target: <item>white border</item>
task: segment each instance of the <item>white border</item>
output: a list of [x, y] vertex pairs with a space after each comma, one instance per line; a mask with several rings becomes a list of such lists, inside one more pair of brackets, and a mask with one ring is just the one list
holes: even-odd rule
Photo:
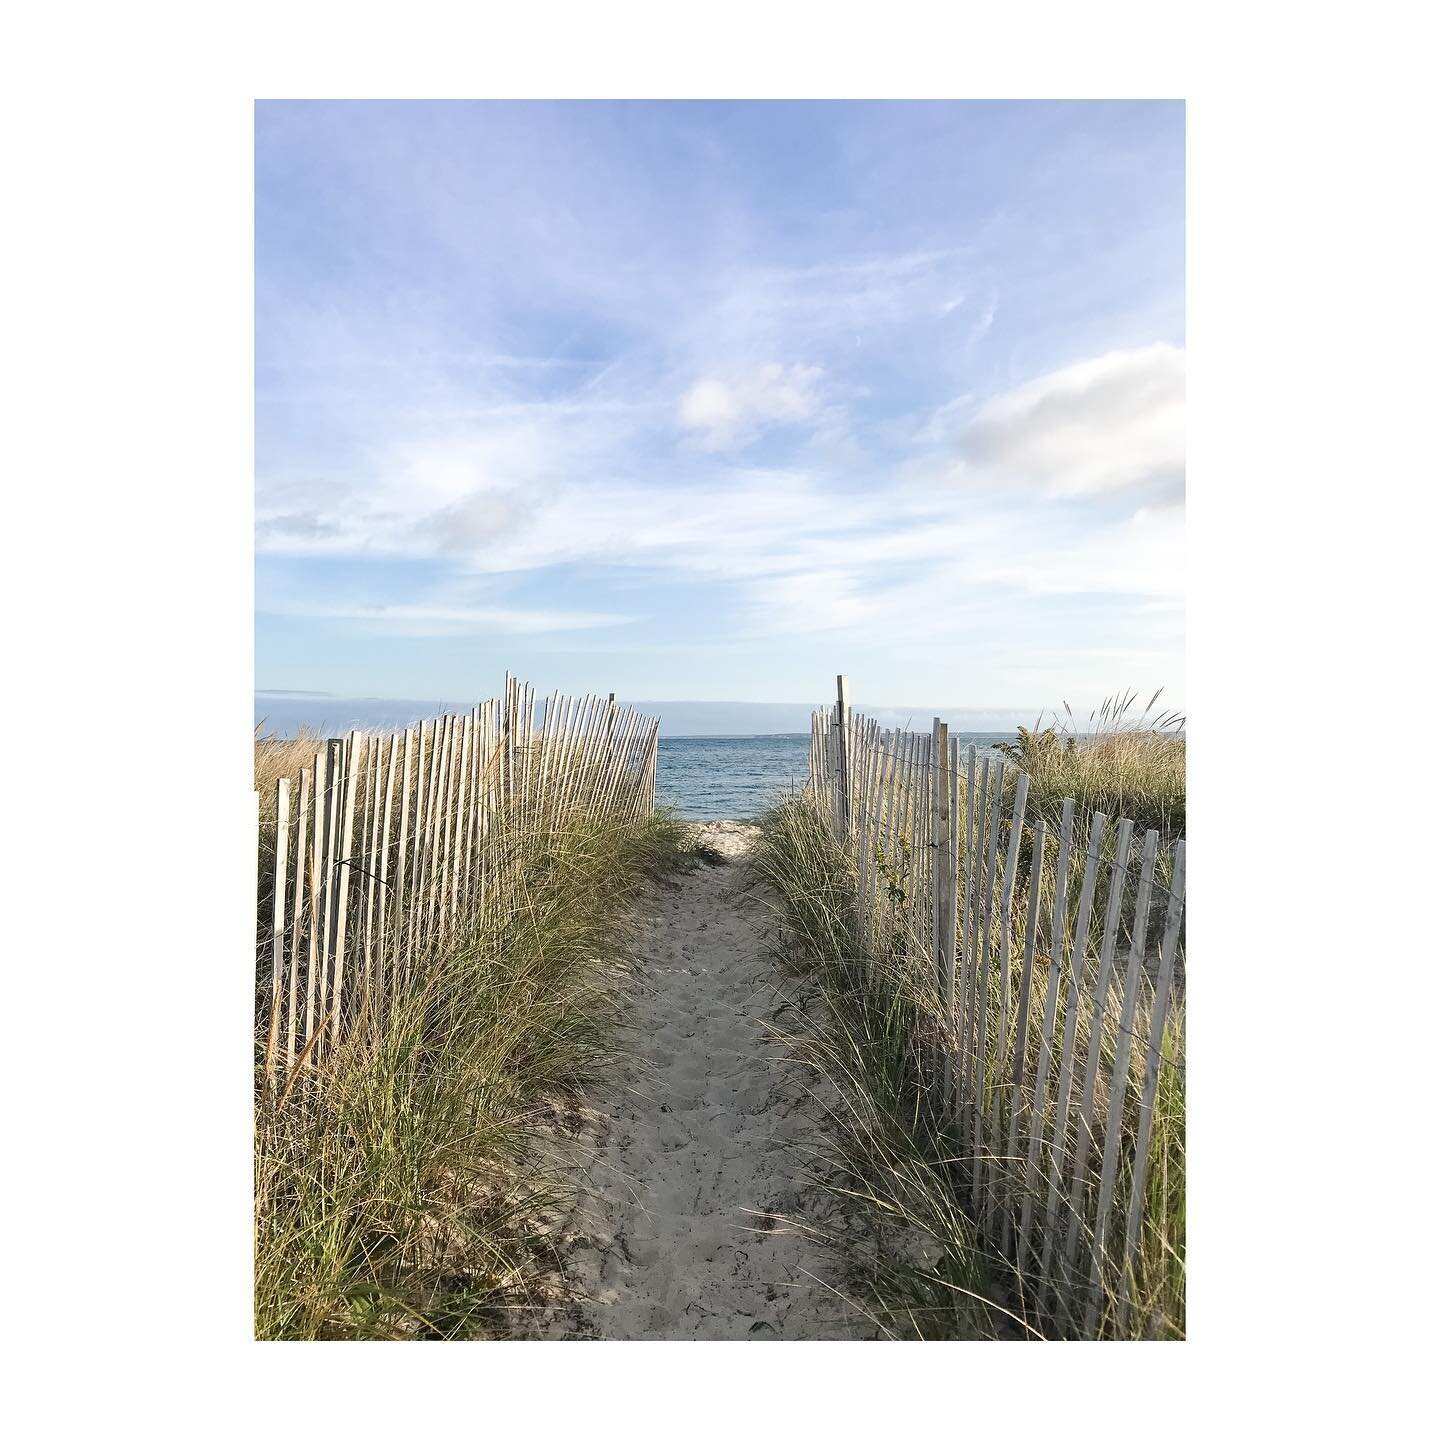
[[[986, 1433], [1346, 1429], [1393, 1430], [1414, 1386], [1411, 1260], [1429, 1253], [1424, 1187], [1404, 1183], [1434, 1124], [1404, 1119], [1409, 1014], [1427, 1014], [1411, 957], [1434, 945], [1423, 923], [1430, 741], [1419, 699], [1434, 643], [1413, 627], [1428, 598], [1434, 295], [1428, 172], [1425, 49], [1396, 5], [1329, 19], [1310, 7], [801, 5], [517, 7], [260, 4], [224, 10], [172, 4], [25, 12], [11, 36], [9, 336], [12, 368], [9, 615], [19, 678], [10, 707], [14, 766], [11, 1003], [12, 1306], [31, 1352], [20, 1368], [46, 1434], [136, 1425], [161, 1436], [353, 1419], [655, 1433], [902, 1426], [916, 1414]], [[243, 1015], [251, 649], [249, 387], [251, 97], [255, 96], [1188, 96], [1191, 132], [1191, 721], [1194, 771], [1193, 1006], [1191, 1340], [1182, 1346], [789, 1348], [518, 1346], [424, 1349], [260, 1346], [248, 1340], [248, 1122]]]

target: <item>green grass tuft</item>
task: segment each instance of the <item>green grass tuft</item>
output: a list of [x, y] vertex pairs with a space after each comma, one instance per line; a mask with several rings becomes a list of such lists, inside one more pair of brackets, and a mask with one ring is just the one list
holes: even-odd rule
[[1082, 824], [1095, 812], [1131, 818], [1138, 834], [1153, 827], [1167, 844], [1186, 832], [1186, 742], [1184, 717], [1173, 711], [1156, 713], [1153, 709], [1159, 691], [1141, 715], [1133, 716], [1135, 693], [1123, 692], [1105, 702], [1089, 719], [1089, 730], [1077, 731], [1067, 705], [1064, 722], [1057, 716], [1051, 726], [1020, 727], [1016, 741], [999, 746], [1030, 778], [1030, 799], [1036, 813], [1054, 825], [1066, 798], [1073, 798]]
[[646, 876], [662, 875], [678, 864], [684, 828], [666, 814], [627, 827], [576, 817], [525, 840], [510, 905], [481, 913], [428, 962], [379, 1027], [359, 1031], [327, 1059], [319, 1095], [298, 1088], [279, 1106], [262, 1097], [256, 1116], [256, 1334], [265, 1339], [465, 1339], [524, 1334], [527, 1315], [563, 1294], [563, 1261], [552, 1234], [565, 1188], [561, 1118], [580, 1087], [602, 1076], [611, 1057], [611, 1029], [621, 1013], [629, 964], [623, 943], [627, 916]]
[[786, 957], [818, 990], [820, 1004], [790, 1041], [798, 1058], [821, 1080], [814, 1088], [826, 1106], [830, 1142], [815, 1172], [818, 1181], [842, 1202], [842, 1212], [860, 1222], [862, 1241], [847, 1224], [816, 1231], [844, 1263], [853, 1298], [893, 1339], [974, 1339], [1009, 1334], [1016, 1326], [998, 1299], [969, 1218], [957, 1198], [951, 1175], [955, 1154], [917, 1082], [918, 1038], [933, 1021], [933, 1007], [920, 972], [900, 945], [883, 955], [861, 955], [852, 939], [855, 871], [818, 812], [799, 797], [782, 803], [766, 813], [752, 863], [778, 895], [787, 942]]

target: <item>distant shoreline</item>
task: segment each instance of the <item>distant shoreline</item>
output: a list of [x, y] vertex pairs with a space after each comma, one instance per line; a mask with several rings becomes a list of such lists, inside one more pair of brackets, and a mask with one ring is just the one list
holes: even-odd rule
[[[430, 721], [441, 715], [469, 710], [470, 701], [345, 697], [325, 692], [255, 690], [253, 722], [265, 734], [288, 739], [303, 729], [336, 736], [355, 729], [391, 732]], [[661, 719], [661, 741], [685, 738], [705, 741], [808, 738], [812, 711], [826, 706], [824, 694], [811, 705], [778, 702], [638, 701], [619, 695], [618, 702]], [[1034, 725], [1037, 710], [987, 707], [864, 706], [855, 707], [885, 729], [897, 728], [929, 732], [932, 717], [938, 714], [955, 733], [1014, 735], [1017, 725]]]

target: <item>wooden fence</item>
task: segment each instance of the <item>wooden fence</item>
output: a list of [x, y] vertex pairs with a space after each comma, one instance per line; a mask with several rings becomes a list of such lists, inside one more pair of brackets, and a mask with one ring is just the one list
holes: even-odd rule
[[616, 705], [614, 698], [548, 696], [538, 717], [535, 691], [507, 675], [504, 697], [386, 736], [351, 730], [348, 738], [327, 740], [297, 775], [276, 781], [273, 816], [265, 815], [259, 797], [257, 1037], [267, 1088], [281, 1091], [300, 1070], [316, 1075], [327, 1057], [363, 1019], [379, 1019], [434, 946], [478, 908], [508, 904], [514, 869], [530, 844], [569, 817], [588, 814], [620, 825], [653, 814], [658, 721]]
[[1098, 813], [1077, 816], [1074, 799], [1044, 816], [1029, 798], [1029, 776], [1000, 759], [964, 752], [937, 717], [929, 734], [886, 730], [850, 710], [846, 680], [840, 676], [836, 707], [813, 715], [809, 787], [855, 866], [857, 949], [913, 984], [919, 999], [916, 1082], [960, 1157], [958, 1191], [981, 1236], [1010, 1275], [1025, 1321], [1046, 1333], [1090, 1338], [1183, 1332], [1184, 1251], [1183, 1154], [1185, 841], [1164, 844], [1153, 829], [1138, 837], [1130, 820]]

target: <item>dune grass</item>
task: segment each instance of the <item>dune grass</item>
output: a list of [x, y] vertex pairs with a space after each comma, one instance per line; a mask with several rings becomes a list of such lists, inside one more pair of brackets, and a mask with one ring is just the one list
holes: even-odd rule
[[[1159, 838], [1150, 924], [1151, 934], [1158, 934], [1174, 875], [1176, 842], [1186, 835], [1186, 718], [1176, 710], [1157, 710], [1158, 690], [1142, 710], [1135, 691], [1121, 691], [1107, 699], [1080, 730], [1068, 705], [1049, 728], [1020, 729], [1015, 742], [1003, 747], [1017, 768], [1029, 776], [1029, 811], [1056, 826], [1066, 798], [1075, 799], [1075, 835], [1085, 834], [1095, 813], [1133, 820], [1132, 867], [1138, 860], [1145, 830], [1155, 829]], [[1101, 1320], [1109, 1333], [1135, 1339], [1183, 1338], [1185, 1332], [1186, 1136], [1184, 1042], [1186, 973], [1183, 922], [1171, 1006], [1163, 1032], [1140, 1232], [1128, 1297], [1104, 1293]], [[1114, 1054], [1115, 997], [1101, 1039], [1102, 1073], [1109, 1073]], [[1122, 1148], [1115, 1192], [1130, 1195], [1133, 1149]], [[1140, 1014], [1148, 1014], [1154, 1002], [1154, 975], [1149, 962], [1140, 978]], [[1074, 849], [1069, 884], [1072, 924], [1083, 864], [1083, 848]], [[1083, 1054], [1089, 1042], [1090, 1013], [1083, 1007], [1078, 1017], [1076, 1050]], [[1122, 1116], [1122, 1133], [1135, 1135], [1139, 1111], [1132, 1093]], [[1130, 1053], [1131, 1078], [1138, 1091], [1144, 1064], [1144, 1046], [1135, 1044]], [[1114, 831], [1108, 828], [1101, 849], [1101, 873], [1114, 857]], [[1096, 905], [1086, 949], [1099, 946], [1100, 905]], [[1063, 1030], [1069, 987], [1063, 987], [1055, 1032]], [[1135, 918], [1122, 910], [1122, 954]], [[1021, 881], [1028, 877], [1028, 847], [1022, 849]], [[1066, 1228], [1072, 1220], [1067, 1200], [1059, 1217]], [[1013, 793], [1013, 778], [1005, 789], [1007, 806]]]
[[563, 816], [535, 835], [511, 837], [518, 859], [507, 905], [485, 907], [417, 968], [417, 977], [379, 1024], [359, 1028], [325, 1061], [323, 1087], [258, 1101], [256, 1139], [256, 1334], [266, 1339], [459, 1339], [524, 1334], [527, 1314], [561, 1294], [563, 1266], [550, 1235], [564, 1190], [576, 1090], [603, 1073], [610, 1055], [610, 1031], [622, 1007], [628, 964], [623, 942], [627, 917], [645, 876], [666, 872], [679, 861], [684, 827], [664, 814], [623, 826], [606, 817]]
[[328, 742], [327, 736], [302, 726], [293, 736], [260, 735], [257, 728], [254, 746], [254, 764], [255, 786], [260, 795], [262, 820], [273, 824], [276, 782], [282, 778], [298, 779], [299, 772], [313, 761], [317, 753], [323, 753]]
[[856, 871], [819, 812], [801, 796], [781, 802], [766, 813], [752, 861], [777, 895], [788, 961], [816, 986], [820, 1004], [789, 1040], [798, 1059], [824, 1080], [814, 1088], [826, 1106], [829, 1143], [816, 1168], [817, 1179], [861, 1225], [862, 1243], [847, 1225], [816, 1232], [844, 1264], [849, 1294], [894, 1339], [975, 1339], [1015, 1333], [1018, 1321], [1001, 1302], [972, 1225], [950, 1176], [958, 1153], [920, 1086], [917, 1037], [932, 1028], [937, 1017], [933, 989], [909, 948], [899, 943], [881, 954], [863, 954], [853, 940]]
[[[929, 892], [911, 883], [912, 858], [902, 839], [895, 854], [876, 856], [882, 882], [879, 905], [863, 947], [856, 938], [857, 864], [853, 848], [837, 840], [822, 802], [801, 793], [767, 813], [755, 863], [778, 894], [790, 955], [820, 984], [824, 1014], [800, 1044], [803, 1056], [835, 1086], [836, 1161], [845, 1193], [870, 1216], [873, 1245], [835, 1236], [872, 1308], [892, 1333], [950, 1339], [985, 1334], [1087, 1334], [1091, 1187], [1075, 1192], [1063, 1183], [1048, 1250], [1056, 1285], [1037, 1290], [1038, 1251], [1019, 1268], [978, 1231], [970, 1204], [968, 1137], [957, 1136], [951, 1117], [937, 1113], [934, 1053], [920, 1037], [958, 1045], [940, 1005], [931, 955]], [[1135, 920], [1134, 877], [1146, 828], [1159, 831], [1149, 949], [1137, 983], [1141, 1016], [1154, 1004], [1154, 954], [1185, 823], [1185, 742], [1182, 716], [1134, 711], [1134, 695], [1121, 694], [1102, 708], [1083, 735], [1061, 725], [1019, 732], [1004, 776], [1000, 852], [1005, 852], [1016, 777], [1029, 774], [1028, 814], [1055, 828], [1066, 799], [1076, 800], [1072, 834], [1083, 838], [1095, 814], [1136, 821], [1120, 903], [1120, 951], [1124, 955]], [[1183, 1338], [1185, 1327], [1185, 1205], [1184, 926], [1165, 1026], [1135, 1259], [1122, 1296], [1105, 1276], [1098, 1333], [1119, 1338]], [[1071, 972], [1066, 959], [1049, 1043], [1042, 1024], [1041, 986], [1033, 987], [1024, 1029], [1029, 1038], [1020, 1114], [1028, 1117], [1041, 1045], [1054, 1045], [1048, 1093], [1053, 1099], [1060, 1067], [1058, 1040], [1069, 1029], [1076, 1057], [1088, 1055], [1092, 1019], [1087, 988], [1071, 1016]], [[1112, 1247], [1130, 1194], [1145, 1046], [1137, 1042], [1129, 1050], [1130, 1089], [1122, 1106]], [[1112, 986], [1097, 1044], [1102, 1115], [1116, 1055], [1120, 998]], [[1097, 954], [1116, 829], [1107, 825], [1099, 850], [1101, 883], [1081, 956]], [[1064, 1159], [1042, 1146], [1034, 1213], [1049, 1220], [1046, 1182], [1053, 1165], [1067, 1176], [1079, 1141], [1071, 1124]], [[1020, 994], [1023, 906], [1015, 907], [1007, 954], [1009, 996]], [[987, 1064], [995, 1067], [1002, 1026], [998, 973], [989, 989]], [[1074, 927], [1086, 846], [1071, 847], [1066, 925]], [[1011, 1100], [1009, 1077], [994, 1069], [985, 1081], [1003, 1131]], [[1017, 894], [1027, 893], [1032, 857], [1028, 830], [1019, 844]], [[1073, 1275], [1061, 1257], [1072, 1225], [1079, 1232], [1082, 1272]], [[1020, 1205], [1022, 1166], [1004, 1166], [1005, 1204]], [[1053, 857], [1040, 877], [1040, 914], [1050, 916], [1054, 895]]]
[[[328, 737], [303, 727], [293, 736], [281, 737], [260, 734], [257, 728], [254, 744], [254, 783], [258, 798], [257, 891], [257, 936], [265, 926], [272, 895], [277, 786], [279, 779], [290, 779], [292, 793], [298, 790], [300, 772], [313, 764], [317, 753], [324, 753]], [[256, 984], [264, 984], [261, 976]]]
[[1030, 801], [1036, 812], [1053, 825], [1066, 798], [1073, 798], [1082, 821], [1095, 812], [1131, 818], [1138, 833], [1154, 827], [1166, 843], [1185, 833], [1186, 801], [1186, 754], [1185, 717], [1174, 711], [1155, 711], [1158, 691], [1143, 711], [1136, 712], [1137, 693], [1125, 690], [1106, 700], [1089, 718], [1086, 730], [1079, 730], [1067, 705], [1064, 721], [1057, 715], [1048, 727], [1020, 728], [1016, 740], [1000, 747], [1030, 778]]
[[[1077, 1333], [1084, 1301], [1036, 1306], [1034, 1274], [1017, 1272], [977, 1229], [968, 1199], [968, 1145], [937, 1110], [934, 1055], [921, 1039], [946, 1033], [927, 949], [915, 945], [914, 895], [894, 902], [878, 929], [885, 942], [865, 950], [854, 940], [855, 867], [821, 810], [802, 794], [767, 813], [754, 858], [758, 872], [777, 891], [788, 956], [820, 989], [821, 1009], [795, 1041], [798, 1056], [827, 1081], [816, 1093], [832, 1093], [829, 1121], [834, 1146], [826, 1158], [838, 1177], [821, 1181], [868, 1217], [864, 1244], [844, 1228], [825, 1236], [849, 1268], [852, 1291], [896, 1338], [1003, 1338]], [[1139, 1339], [1183, 1338], [1185, 1307], [1185, 1120], [1182, 998], [1177, 999], [1164, 1032], [1141, 1226], [1127, 1307], [1117, 1293], [1104, 1293], [1100, 1324], [1106, 1336]], [[1101, 1040], [1102, 1075], [1109, 1075], [1114, 1056], [1116, 995]], [[1132, 1150], [1122, 1148], [1116, 1186], [1121, 1212], [1130, 1190]], [[1034, 994], [1028, 1024], [1032, 1062], [1040, 1042], [1039, 992]], [[1089, 1043], [1089, 1015], [1081, 1007], [1075, 1049], [1083, 1056]], [[1057, 1253], [1072, 1216], [1066, 1195], [1054, 1231]], [[1134, 1046], [1128, 1063], [1136, 1090], [1143, 1068], [1143, 1046]], [[1133, 1091], [1122, 1122], [1122, 1132], [1133, 1137], [1138, 1119]], [[1036, 1214], [1044, 1213], [1046, 1167], [1042, 1164]], [[1053, 1034], [1063, 1031], [1067, 1010], [1062, 1000]], [[1148, 976], [1141, 976], [1142, 1012], [1148, 1009]], [[1089, 1221], [1081, 1214], [1081, 1231], [1088, 1244]]]

